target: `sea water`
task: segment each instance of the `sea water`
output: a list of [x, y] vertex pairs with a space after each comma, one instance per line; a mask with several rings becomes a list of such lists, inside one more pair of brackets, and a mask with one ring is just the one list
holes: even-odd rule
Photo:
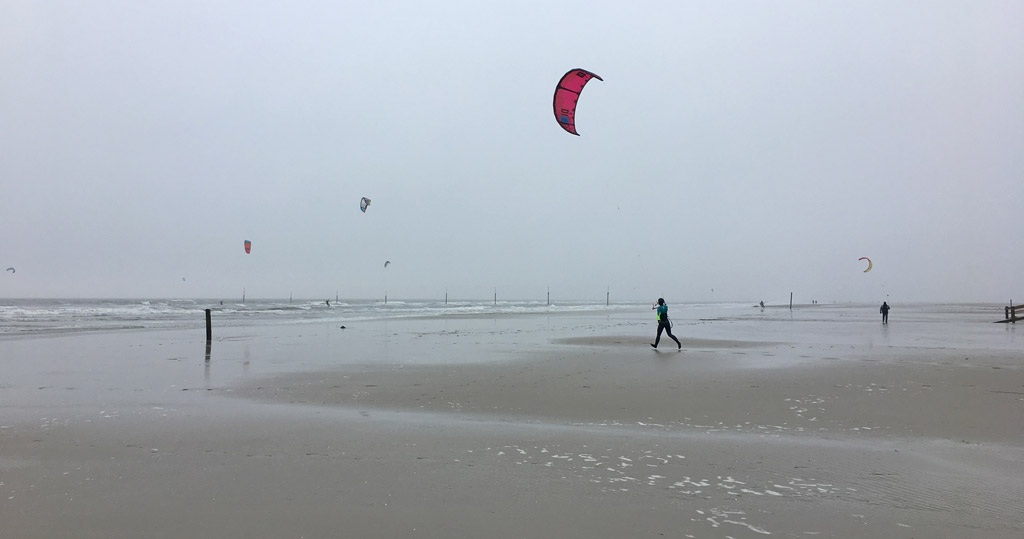
[[[425, 318], [536, 316], [561, 316], [572, 330], [568, 317], [578, 316], [582, 325], [592, 325], [596, 316], [606, 318], [599, 333], [652, 333], [656, 327], [650, 304], [635, 302], [573, 301], [492, 301], [394, 300], [387, 302], [371, 300], [305, 300], [254, 299], [244, 302], [201, 299], [0, 299], [0, 337], [7, 337], [146, 329], [204, 329], [206, 308], [211, 310], [214, 328], [298, 324], [349, 324], [364, 321]], [[682, 338], [717, 339], [754, 341], [968, 348], [1020, 348], [1022, 339], [1015, 338], [1015, 325], [993, 323], [1003, 318], [1002, 306], [991, 304], [896, 304], [890, 313], [889, 324], [882, 326], [877, 304], [852, 304], [781, 305], [764, 308], [748, 303], [681, 303], [670, 304], [670, 316], [676, 326], [674, 332]]]
[[243, 302], [200, 299], [0, 299], [0, 335], [24, 335], [80, 332], [102, 330], [157, 329], [204, 327], [205, 323], [205, 309], [211, 309], [214, 327], [318, 322], [337, 323], [395, 318], [432, 317], [459, 315], [494, 315], [634, 310], [638, 306], [630, 304], [606, 304], [602, 302], [562, 302], [551, 304], [541, 301], [454, 301], [418, 300], [397, 301], [351, 300], [330, 301], [329, 306], [326, 300], [288, 300], [260, 299]]

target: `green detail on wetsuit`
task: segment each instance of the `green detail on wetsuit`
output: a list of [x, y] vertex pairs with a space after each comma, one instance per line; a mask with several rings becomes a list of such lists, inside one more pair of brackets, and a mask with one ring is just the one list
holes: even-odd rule
[[657, 320], [661, 322], [663, 314], [667, 319], [667, 315], [668, 309], [667, 305], [660, 305], [657, 309]]

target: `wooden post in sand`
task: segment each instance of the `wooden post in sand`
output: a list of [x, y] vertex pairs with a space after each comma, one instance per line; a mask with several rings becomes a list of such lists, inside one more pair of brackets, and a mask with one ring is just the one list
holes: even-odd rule
[[211, 309], [205, 309], [206, 329], [206, 336], [208, 343], [212, 338], [212, 332], [211, 313]]
[[790, 310], [792, 310], [792, 304], [793, 294], [791, 291], [790, 297], [790, 301], [789, 306]]
[[550, 306], [550, 287], [548, 287], [547, 292], [547, 305]]

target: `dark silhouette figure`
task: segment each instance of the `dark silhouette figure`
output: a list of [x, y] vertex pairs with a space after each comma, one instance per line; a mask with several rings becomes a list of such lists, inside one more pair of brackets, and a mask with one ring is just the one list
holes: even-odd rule
[[890, 308], [887, 304], [887, 302], [883, 302], [882, 306], [880, 308], [880, 312], [882, 316], [882, 320], [883, 324], [887, 324], [887, 319]]
[[655, 343], [650, 344], [653, 348], [657, 349], [663, 331], [676, 342], [679, 349], [681, 350], [681, 342], [672, 334], [670, 321], [667, 314], [668, 308], [663, 298], [659, 298], [656, 305], [652, 308], [657, 310], [658, 329]]

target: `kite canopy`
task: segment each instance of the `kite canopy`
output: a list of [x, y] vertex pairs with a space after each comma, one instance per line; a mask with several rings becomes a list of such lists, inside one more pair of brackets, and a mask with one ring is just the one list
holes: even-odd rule
[[250, 254], [251, 248], [251, 241], [249, 240], [245, 240], [244, 243], [244, 249], [246, 254]]
[[371, 203], [371, 202], [370, 198], [362, 197], [360, 203], [360, 208], [363, 213], [365, 213], [367, 208]]
[[16, 273], [16, 272], [15, 268], [11, 267], [9, 267], [5, 269], [7, 270], [5, 271], [10, 271], [12, 273]]
[[579, 135], [575, 126], [575, 114], [578, 99], [585, 85], [593, 78], [604, 81], [600, 76], [585, 70], [577, 68], [569, 71], [561, 78], [554, 92], [553, 105], [554, 116], [562, 128], [573, 135]]
[[384, 264], [385, 269], [386, 268], [390, 265], [390, 261], [386, 261]]
[[864, 270], [865, 273], [870, 271], [872, 268], [872, 263], [870, 259], [866, 257], [862, 257], [857, 260], [867, 260], [868, 264], [868, 268]]

